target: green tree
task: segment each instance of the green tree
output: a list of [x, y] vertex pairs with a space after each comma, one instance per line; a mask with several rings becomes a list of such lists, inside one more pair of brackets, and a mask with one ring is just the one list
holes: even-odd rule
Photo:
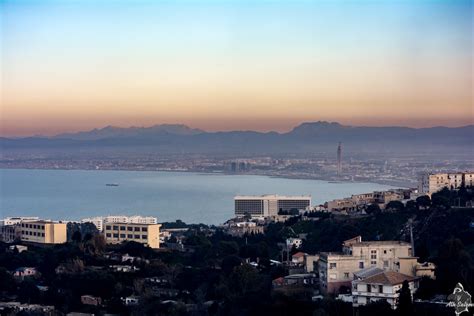
[[82, 236], [80, 231], [75, 231], [72, 235], [71, 240], [76, 243], [80, 243], [82, 240]]
[[11, 291], [15, 289], [15, 282], [13, 278], [9, 272], [3, 267], [0, 267], [0, 292], [5, 291]]
[[29, 279], [25, 279], [25, 280], [21, 282], [20, 287], [19, 285], [18, 295], [20, 302], [29, 303], [29, 304], [36, 303], [38, 302], [40, 294], [39, 289], [38, 289], [33, 281]]
[[427, 207], [431, 206], [431, 200], [429, 196], [427, 195], [423, 195], [425, 196], [421, 196], [416, 199], [416, 202], [419, 207], [427, 208]]
[[381, 210], [378, 204], [371, 204], [365, 209], [367, 210], [365, 210], [367, 214], [373, 214], [375, 215], [381, 213]]
[[472, 291], [473, 269], [470, 255], [464, 248], [464, 246], [459, 239], [449, 239], [443, 243], [439, 249], [436, 261], [437, 266], [435, 271], [436, 279], [441, 289], [444, 293], [448, 293], [452, 291], [457, 282], [461, 282], [467, 291]]
[[400, 315], [404, 316], [408, 316], [413, 315], [414, 309], [413, 310], [413, 305], [411, 293], [409, 286], [409, 284], [407, 280], [405, 280], [402, 285], [402, 288], [398, 291], [399, 295], [397, 307], [397, 311]]
[[386, 209], [396, 211], [403, 211], [405, 208], [404, 204], [402, 202], [398, 201], [391, 201], [387, 204]]

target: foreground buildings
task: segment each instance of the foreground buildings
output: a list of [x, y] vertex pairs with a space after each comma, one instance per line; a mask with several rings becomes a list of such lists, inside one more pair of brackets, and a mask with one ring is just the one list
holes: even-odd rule
[[421, 175], [418, 180], [418, 188], [419, 192], [430, 195], [439, 191], [443, 189], [443, 188], [456, 189], [460, 188], [462, 185], [467, 186], [474, 186], [474, 170], [469, 172], [445, 173], [425, 173]]
[[399, 241], [362, 241], [361, 235], [344, 242], [342, 252], [322, 252], [319, 257], [318, 264], [318, 269], [320, 280], [320, 288], [323, 293], [337, 293], [342, 287], [351, 288], [351, 283], [354, 278], [354, 274], [360, 270], [372, 267], [381, 269], [385, 271], [393, 271], [413, 276], [417, 275], [417, 270], [420, 269], [419, 274], [433, 276], [434, 270], [434, 266], [418, 264], [417, 258], [412, 256], [412, 248], [410, 243]]
[[355, 279], [352, 283], [352, 289], [353, 307], [364, 305], [380, 300], [386, 300], [394, 310], [397, 305], [399, 294], [398, 292], [401, 288], [404, 281], [407, 281], [411, 292], [412, 293], [417, 292], [419, 277], [416, 277], [407, 275], [393, 271], [379, 271], [361, 279]]
[[235, 212], [235, 217], [243, 217], [248, 214], [253, 218], [264, 218], [278, 215], [278, 212], [283, 211], [304, 210], [311, 206], [311, 196], [291, 196], [269, 195], [263, 195], [259, 196], [234, 196]]
[[160, 230], [161, 224], [152, 224], [130, 223], [118, 222], [116, 223], [107, 223], [104, 228], [104, 234], [106, 242], [110, 244], [117, 244], [126, 241], [132, 241], [147, 245], [151, 248], [157, 249], [160, 248]]
[[21, 241], [42, 244], [59, 244], [67, 242], [67, 224], [63, 223], [50, 221], [39, 220], [37, 221], [33, 221], [23, 222], [19, 225], [21, 228], [21, 236], [20, 234]]

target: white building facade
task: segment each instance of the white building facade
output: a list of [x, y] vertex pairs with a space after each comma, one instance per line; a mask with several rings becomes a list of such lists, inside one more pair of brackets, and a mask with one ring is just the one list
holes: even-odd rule
[[111, 223], [120, 223], [143, 224], [158, 224], [158, 220], [156, 217], [146, 216], [137, 216], [139, 215], [134, 216], [114, 215], [111, 215], [103, 217], [102, 216], [98, 217], [86, 218], [81, 220], [81, 223], [85, 223], [87, 222], [92, 223], [96, 226], [98, 230], [102, 232], [104, 229], [104, 224]]
[[288, 211], [296, 209], [299, 210], [305, 210], [311, 206], [311, 196], [290, 196], [268, 195], [263, 195], [259, 196], [234, 196], [235, 212], [235, 217], [242, 217], [248, 214], [254, 218], [263, 218], [278, 215], [278, 211]]
[[354, 280], [352, 283], [352, 289], [353, 307], [357, 307], [381, 300], [384, 300], [391, 305], [392, 309], [396, 308], [398, 301], [399, 294], [398, 292], [402, 287], [404, 281], [408, 281], [409, 288], [412, 295], [417, 291], [419, 278], [402, 274], [394, 271], [384, 271], [378, 274], [373, 275], [361, 280]]

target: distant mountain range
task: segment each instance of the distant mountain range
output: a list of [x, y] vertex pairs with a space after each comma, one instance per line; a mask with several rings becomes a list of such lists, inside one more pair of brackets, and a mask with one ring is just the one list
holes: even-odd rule
[[332, 122], [319, 121], [303, 123], [286, 133], [246, 131], [208, 132], [183, 125], [166, 124], [149, 127], [136, 127], [124, 128], [109, 126], [84, 132], [62, 134], [50, 137], [0, 138], [0, 145], [3, 151], [22, 150], [60, 151], [71, 152], [77, 150], [81, 152], [117, 151], [163, 153], [305, 153], [330, 150], [334, 150], [338, 142], [342, 142], [345, 149], [363, 152], [445, 152], [451, 150], [473, 151], [474, 145], [474, 125], [453, 128], [443, 127], [419, 128], [395, 127], [365, 127], [347, 126]]

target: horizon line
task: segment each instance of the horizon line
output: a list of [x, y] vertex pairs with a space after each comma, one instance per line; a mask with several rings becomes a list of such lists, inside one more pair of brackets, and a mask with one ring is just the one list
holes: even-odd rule
[[198, 130], [204, 133], [235, 132], [249, 132], [285, 134], [304, 124], [313, 124], [317, 123], [326, 124], [336, 124], [345, 127], [364, 128], [362, 127], [375, 128], [404, 128], [421, 130], [419, 129], [442, 128], [462, 128], [472, 126], [474, 126], [474, 122], [467, 124], [462, 124], [454, 126], [439, 125], [435, 125], [419, 127], [404, 125], [400, 125], [390, 124], [386, 125], [348, 124], [344, 124], [337, 121], [321, 120], [315, 121], [303, 121], [284, 131], [279, 131], [272, 129], [267, 130], [245, 129], [231, 129], [227, 130], [223, 129], [209, 130], [193, 126], [183, 123], [159, 123], [148, 125], [136, 126], [138, 125], [128, 125], [126, 126], [118, 124], [116, 125], [110, 124], [100, 127], [96, 127], [88, 129], [69, 130], [65, 130], [61, 132], [55, 132], [48, 134], [42, 134], [40, 133], [24, 135], [1, 135], [4, 133], [0, 133], [0, 137], [5, 138], [52, 138], [67, 134], [73, 134], [86, 133], [94, 131], [99, 131], [107, 128], [128, 129], [136, 128], [137, 129], [146, 129], [163, 126], [180, 126], [188, 128], [192, 130]]

